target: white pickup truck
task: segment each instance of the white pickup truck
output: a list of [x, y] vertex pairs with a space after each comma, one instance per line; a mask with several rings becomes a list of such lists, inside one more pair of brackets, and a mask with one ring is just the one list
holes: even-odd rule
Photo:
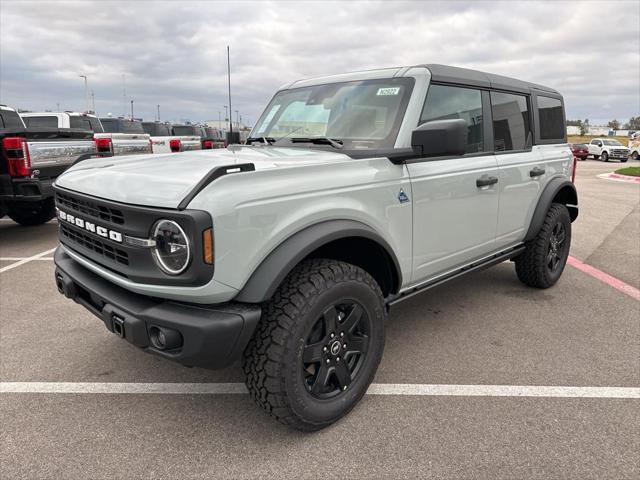
[[103, 156], [112, 156], [142, 154], [152, 153], [149, 137], [144, 131], [139, 122], [118, 118], [111, 118], [99, 119], [94, 115], [76, 112], [38, 112], [20, 114], [28, 127], [75, 128], [93, 131], [99, 154]]
[[201, 150], [202, 146], [200, 137], [195, 135], [173, 135], [171, 124], [156, 122], [142, 122], [142, 126], [145, 132], [150, 135], [150, 141], [153, 153], [173, 153], [185, 151], [197, 150]]
[[611, 159], [616, 159], [623, 163], [627, 161], [630, 152], [629, 148], [625, 147], [618, 141], [614, 139], [602, 138], [598, 138], [591, 140], [588, 146], [588, 153], [595, 159], [601, 158], [605, 163]]

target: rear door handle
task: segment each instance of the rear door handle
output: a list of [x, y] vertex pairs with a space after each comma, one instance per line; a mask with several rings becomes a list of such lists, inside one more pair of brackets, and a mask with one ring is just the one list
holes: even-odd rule
[[498, 183], [498, 177], [497, 177], [485, 175], [482, 176], [476, 180], [476, 186], [479, 188], [492, 185]]
[[543, 168], [536, 167], [529, 171], [530, 177], [537, 177], [545, 174], [545, 169]]

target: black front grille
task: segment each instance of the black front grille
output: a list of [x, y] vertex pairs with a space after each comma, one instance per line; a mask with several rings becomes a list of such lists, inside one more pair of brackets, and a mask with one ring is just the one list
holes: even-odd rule
[[70, 241], [89, 249], [105, 258], [124, 265], [129, 265], [129, 258], [128, 253], [124, 251], [106, 244], [98, 239], [93, 237], [65, 224], [61, 222], [59, 224], [61, 235]]
[[61, 206], [74, 211], [76, 213], [80, 213], [91, 217], [97, 220], [101, 220], [115, 224], [124, 225], [125, 221], [124, 215], [121, 210], [108, 207], [103, 205], [99, 205], [90, 200], [82, 199], [60, 192], [56, 192], [56, 198], [59, 208]]

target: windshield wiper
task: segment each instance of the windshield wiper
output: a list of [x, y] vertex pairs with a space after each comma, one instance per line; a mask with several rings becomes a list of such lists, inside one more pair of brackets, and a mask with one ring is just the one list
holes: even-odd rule
[[338, 139], [334, 139], [327, 137], [294, 137], [289, 140], [293, 143], [310, 143], [315, 144], [330, 145], [337, 149], [342, 149], [344, 146], [342, 140]]
[[250, 145], [254, 142], [260, 142], [267, 145], [270, 145], [276, 142], [276, 141], [277, 140], [272, 137], [250, 137], [246, 139], [246, 145]]

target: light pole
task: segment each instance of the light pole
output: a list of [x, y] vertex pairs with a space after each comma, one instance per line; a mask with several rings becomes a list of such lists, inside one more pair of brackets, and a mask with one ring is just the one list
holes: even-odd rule
[[219, 122], [218, 127], [220, 130], [221, 126], [221, 113], [222, 112], [218, 111]]
[[95, 103], [95, 99], [93, 90], [91, 91], [92, 107], [92, 114], [96, 115]]
[[228, 116], [228, 108], [225, 104], [224, 108], [225, 110], [225, 122], [228, 121], [229, 117]]
[[61, 103], [57, 102], [57, 111], [59, 114], [60, 110], [60, 104]]
[[89, 105], [88, 88], [88, 79], [86, 75], [79, 75], [80, 78], [84, 78], [85, 94], [85, 113], [88, 113], [89, 109]]
[[237, 110], [235, 110], [236, 116], [236, 125], [237, 129], [241, 128], [239, 126], [239, 111]]
[[130, 102], [131, 106], [131, 118], [132, 122], [134, 118], [134, 111], [133, 104], [134, 106], [134, 102], [133, 98]]
[[158, 122], [160, 122], [160, 106], [158, 103], [157, 108], [157, 112]]

